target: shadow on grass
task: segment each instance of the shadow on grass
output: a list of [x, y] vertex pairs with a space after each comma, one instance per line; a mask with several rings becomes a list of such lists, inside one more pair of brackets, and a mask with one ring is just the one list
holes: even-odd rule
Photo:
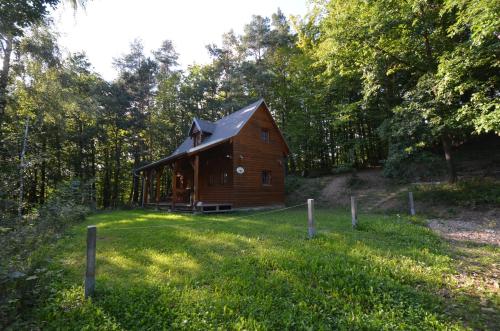
[[[426, 229], [391, 217], [365, 215], [359, 230], [351, 230], [349, 214], [340, 212], [318, 211], [316, 217], [320, 234], [314, 240], [306, 240], [305, 210], [245, 219], [244, 214], [225, 216], [195, 216], [137, 212], [126, 212], [98, 215], [87, 222], [98, 224], [98, 248], [97, 291], [93, 304], [81, 300], [81, 281], [84, 268], [84, 228], [75, 229], [73, 238], [60, 242], [60, 260], [67, 274], [60, 291], [41, 311], [41, 318], [49, 329], [98, 321], [107, 328], [144, 329], [180, 328], [193, 329], [432, 329], [461, 328], [460, 318], [466, 318], [474, 326], [483, 322], [461, 310], [461, 297], [453, 296], [448, 276], [453, 272], [453, 262], [445, 243]], [[166, 225], [162, 228], [138, 229], [119, 229], [126, 224], [139, 226]], [[479, 297], [467, 296], [473, 310], [478, 307]], [[453, 308], [447, 312], [445, 305]]]

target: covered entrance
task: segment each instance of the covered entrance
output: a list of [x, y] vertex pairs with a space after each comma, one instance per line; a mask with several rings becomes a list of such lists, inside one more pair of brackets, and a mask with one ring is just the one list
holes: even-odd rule
[[206, 212], [218, 212], [232, 209], [232, 204], [228, 201], [231, 196], [232, 184], [232, 142], [224, 142], [207, 150], [203, 150], [191, 155], [185, 153], [174, 158], [167, 158], [137, 169], [136, 173], [141, 171], [142, 189], [141, 206], [146, 207], [154, 207], [161, 209], [188, 211], [198, 210]]

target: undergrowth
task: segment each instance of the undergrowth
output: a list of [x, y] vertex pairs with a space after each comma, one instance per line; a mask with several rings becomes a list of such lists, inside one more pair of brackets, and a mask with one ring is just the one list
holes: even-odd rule
[[500, 181], [492, 179], [482, 178], [475, 178], [473, 179], [464, 179], [452, 184], [448, 183], [432, 184], [422, 184], [414, 185], [413, 191], [416, 199], [434, 204], [443, 204], [450, 205], [473, 208], [477, 206], [489, 206], [500, 207]]
[[3, 213], [0, 226], [0, 328], [8, 326], [14, 329], [20, 329], [29, 328], [24, 315], [28, 311], [38, 304], [40, 297], [54, 291], [53, 282], [61, 274], [62, 270], [49, 270], [47, 266], [50, 263], [45, 256], [35, 257], [40, 249], [59, 239], [66, 228], [76, 223], [84, 221], [85, 217], [90, 212], [90, 208], [81, 204], [82, 200], [80, 193], [68, 186], [62, 186], [45, 205], [29, 210], [20, 218], [14, 213]]

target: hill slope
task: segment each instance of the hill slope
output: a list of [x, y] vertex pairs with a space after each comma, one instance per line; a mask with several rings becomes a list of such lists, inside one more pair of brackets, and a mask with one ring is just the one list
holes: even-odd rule
[[416, 212], [427, 216], [429, 226], [444, 236], [451, 239], [472, 241], [500, 245], [500, 181], [490, 178], [472, 179], [464, 180], [454, 185], [438, 182], [427, 183], [397, 184], [383, 177], [380, 169], [359, 171], [354, 177], [351, 173], [315, 178], [302, 178], [292, 177], [288, 179], [288, 204], [296, 204], [304, 201], [308, 198], [314, 198], [318, 205], [336, 208], [347, 209], [350, 204], [350, 196], [356, 196], [360, 212], [374, 212], [408, 214], [408, 191], [414, 192]]

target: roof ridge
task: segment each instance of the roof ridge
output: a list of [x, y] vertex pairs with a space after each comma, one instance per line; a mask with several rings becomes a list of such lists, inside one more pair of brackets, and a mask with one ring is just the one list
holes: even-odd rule
[[265, 101], [263, 100], [265, 99], [261, 98], [256, 101], [235, 111], [221, 118], [214, 122], [213, 123], [215, 124], [222, 120], [234, 115], [248, 109], [253, 108], [258, 104], [259, 104]]

